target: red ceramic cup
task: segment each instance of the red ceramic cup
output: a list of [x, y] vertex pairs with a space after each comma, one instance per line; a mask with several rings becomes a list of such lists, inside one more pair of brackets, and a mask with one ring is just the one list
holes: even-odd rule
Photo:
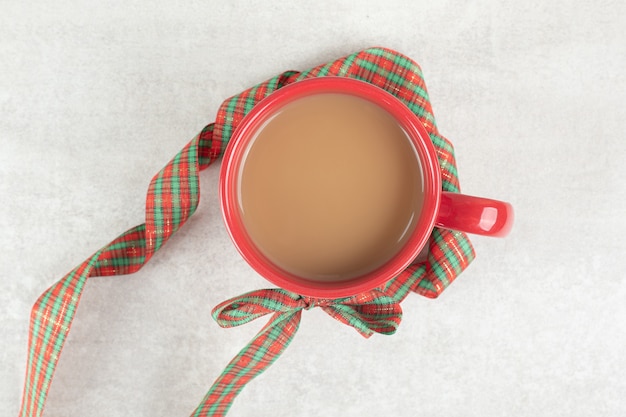
[[[397, 275], [415, 259], [427, 242], [434, 226], [489, 236], [503, 237], [510, 231], [513, 220], [513, 210], [511, 205], [505, 202], [442, 191], [439, 165], [435, 150], [428, 133], [415, 114], [398, 99], [384, 90], [366, 82], [344, 77], [320, 77], [303, 80], [283, 87], [261, 101], [249, 112], [236, 129], [224, 154], [220, 175], [220, 197], [223, 215], [230, 237], [243, 257], [260, 275], [281, 288], [307, 296], [325, 298], [336, 298], [350, 296], [378, 287]], [[284, 106], [303, 97], [322, 93], [336, 93], [353, 95], [374, 103], [391, 114], [405, 131], [415, 148], [423, 171], [424, 191], [424, 201], [419, 220], [407, 242], [393, 258], [377, 269], [357, 278], [336, 282], [323, 282], [304, 279], [286, 271], [271, 262], [254, 244], [248, 235], [243, 224], [239, 203], [239, 176], [248, 148], [258, 129]]]

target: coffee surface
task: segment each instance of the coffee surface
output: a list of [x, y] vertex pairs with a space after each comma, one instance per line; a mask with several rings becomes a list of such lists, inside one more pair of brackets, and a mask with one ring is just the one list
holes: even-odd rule
[[376, 105], [358, 97], [345, 94], [326, 93], [301, 98], [283, 107], [261, 127], [250, 145], [241, 170], [239, 189], [240, 210], [245, 227], [252, 241], [267, 258], [283, 269], [302, 278], [319, 281], [347, 280], [372, 271], [392, 258], [406, 242], [420, 214], [423, 198], [421, 170], [414, 148], [404, 131], [388, 113]]

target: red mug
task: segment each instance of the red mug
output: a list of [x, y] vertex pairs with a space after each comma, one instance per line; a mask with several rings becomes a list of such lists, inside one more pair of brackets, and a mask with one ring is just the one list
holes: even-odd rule
[[[503, 237], [510, 231], [513, 221], [513, 207], [508, 203], [495, 200], [442, 191], [441, 186], [440, 168], [435, 149], [425, 128], [415, 114], [396, 97], [384, 90], [367, 82], [345, 77], [319, 77], [302, 80], [281, 88], [258, 103], [243, 119], [237, 127], [225, 151], [221, 168], [219, 189], [223, 217], [229, 234], [237, 249], [250, 266], [262, 276], [277, 286], [302, 295], [321, 298], [337, 298], [351, 296], [380, 286], [397, 275], [410, 265], [427, 243], [434, 226], [481, 235]], [[413, 231], [402, 248], [386, 263], [372, 271], [360, 276], [342, 281], [316, 281], [297, 276], [283, 269], [269, 260], [253, 242], [244, 227], [239, 199], [239, 176], [251, 143], [258, 132], [269, 119], [289, 103], [308, 96], [325, 93], [348, 94], [375, 104], [392, 116], [405, 132], [414, 147], [422, 169], [424, 198], [422, 209]]]

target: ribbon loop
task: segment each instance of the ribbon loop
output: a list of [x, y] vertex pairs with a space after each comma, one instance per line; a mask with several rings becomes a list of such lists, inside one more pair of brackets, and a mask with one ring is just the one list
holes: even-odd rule
[[305, 306], [301, 296], [289, 292], [281, 289], [266, 289], [260, 290], [252, 291], [230, 299], [221, 303], [213, 309], [212, 314], [213, 319], [223, 328], [235, 327], [247, 323], [270, 313], [284, 313], [304, 308]]
[[323, 308], [326, 313], [341, 322], [355, 328], [359, 333], [365, 337], [370, 337], [373, 333], [377, 333], [389, 335], [395, 333], [400, 323], [402, 316], [402, 310], [398, 301], [379, 290], [375, 289], [355, 296], [344, 299], [338, 302]]

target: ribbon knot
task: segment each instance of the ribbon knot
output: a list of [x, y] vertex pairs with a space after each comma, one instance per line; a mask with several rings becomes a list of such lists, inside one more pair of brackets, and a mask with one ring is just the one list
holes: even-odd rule
[[316, 307], [321, 307], [321, 308], [330, 306], [333, 302], [333, 300], [331, 299], [326, 299], [302, 296], [302, 298], [306, 306], [306, 307], [303, 309], [308, 310], [312, 309]]

